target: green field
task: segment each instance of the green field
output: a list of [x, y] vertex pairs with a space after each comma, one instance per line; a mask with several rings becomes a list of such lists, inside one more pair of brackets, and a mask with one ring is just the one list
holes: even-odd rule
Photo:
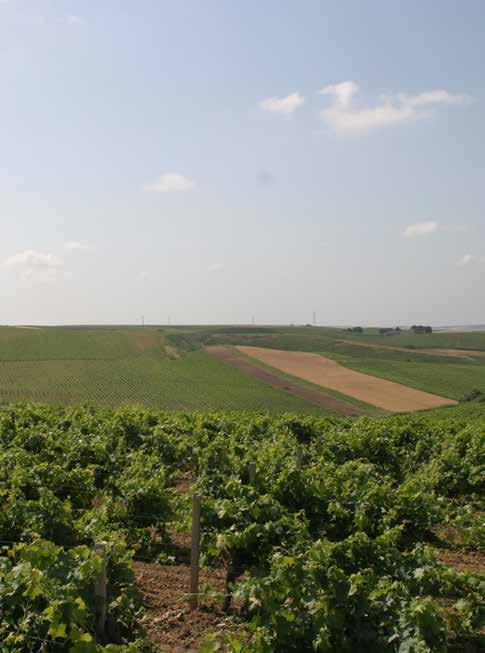
[[0, 360], [24, 361], [37, 360], [111, 360], [138, 355], [150, 349], [160, 349], [163, 344], [163, 337], [159, 330], [152, 329], [122, 328], [109, 327], [101, 328], [77, 328], [61, 327], [39, 328], [20, 328], [2, 327], [0, 331]]
[[[212, 344], [247, 345], [297, 351], [315, 352], [333, 358], [345, 366], [422, 390], [459, 400], [472, 390], [477, 389], [485, 393], [485, 356], [473, 355], [473, 350], [485, 350], [485, 333], [442, 333], [427, 335], [380, 336], [374, 333], [352, 334], [342, 330], [314, 327], [269, 327], [263, 332], [248, 332], [238, 333], [236, 328], [215, 330], [205, 335], [206, 341]], [[471, 354], [460, 357], [443, 354], [428, 354], [424, 349], [469, 349]], [[194, 333], [193, 341], [197, 342], [205, 332], [199, 330]], [[409, 347], [402, 350], [389, 347]]]
[[128, 403], [138, 403], [158, 408], [188, 410], [236, 409], [247, 410], [291, 411], [312, 414], [322, 414], [326, 412], [307, 402], [252, 378], [200, 351], [187, 352], [174, 359], [165, 353], [163, 336], [158, 329], [102, 330], [49, 328], [45, 329], [5, 329], [0, 329], [0, 403], [30, 401], [64, 405], [86, 402], [110, 406]]
[[[485, 356], [474, 355], [472, 350], [485, 349], [485, 333], [436, 334], [421, 336], [406, 334], [387, 337], [378, 336], [375, 331], [355, 334], [338, 329], [315, 327], [182, 326], [178, 327], [90, 327], [0, 328], [0, 403], [20, 401], [38, 401], [54, 404], [71, 404], [87, 402], [110, 406], [128, 403], [138, 403], [157, 408], [185, 410], [225, 409], [291, 411], [313, 414], [322, 413], [321, 409], [280, 389], [276, 389], [208, 355], [202, 348], [209, 344], [246, 345], [320, 353], [354, 369], [458, 400], [475, 388], [485, 393]], [[470, 350], [470, 354], [463, 357], [451, 357], [443, 353], [429, 354], [424, 349], [453, 348]]]
[[176, 339], [182, 336], [195, 342], [202, 340], [207, 342], [247, 344], [291, 350], [312, 351], [317, 352], [331, 350], [337, 342], [351, 341], [358, 345], [367, 345], [416, 349], [460, 349], [485, 351], [485, 332], [447, 333], [435, 333], [427, 335], [415, 335], [405, 331], [400, 335], [382, 336], [374, 328], [361, 334], [351, 333], [343, 329], [323, 327], [292, 327], [274, 326], [250, 328], [233, 327], [182, 327], [178, 330], [172, 329], [164, 330], [168, 337]]
[[396, 361], [391, 359], [373, 360], [369, 358], [355, 358], [342, 356], [339, 360], [344, 365], [362, 372], [374, 375], [425, 391], [430, 392], [454, 399], [460, 400], [464, 395], [474, 389], [478, 389], [485, 393], [485, 365], [463, 364], [452, 363], [416, 362]]
[[440, 348], [461, 349], [478, 350], [485, 351], [485, 332], [466, 332], [460, 333], [440, 332], [427, 335], [416, 335], [407, 333], [400, 335], [383, 336], [379, 334], [361, 334], [363, 335], [350, 334], [343, 336], [373, 344], [379, 344], [403, 347], [412, 346], [418, 348]]

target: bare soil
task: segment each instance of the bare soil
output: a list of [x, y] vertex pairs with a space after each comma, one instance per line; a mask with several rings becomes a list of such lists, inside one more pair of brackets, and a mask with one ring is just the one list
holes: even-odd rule
[[[191, 532], [169, 529], [169, 536], [176, 563], [172, 565], [163, 565], [150, 562], [134, 561], [134, 569], [137, 585], [142, 595], [146, 611], [141, 622], [148, 638], [152, 642], [163, 652], [178, 653], [185, 653], [198, 651], [206, 638], [211, 633], [228, 630], [234, 631], [237, 627], [237, 618], [226, 613], [222, 609], [225, 587], [225, 569], [221, 567], [200, 571], [199, 582], [200, 593], [198, 610], [191, 610], [188, 603], [190, 580], [190, 556]], [[183, 474], [174, 486], [175, 491], [181, 495], [191, 494], [193, 479], [189, 474]]]
[[156, 347], [162, 346], [163, 342], [163, 339], [161, 335], [156, 333], [150, 332], [145, 333], [137, 333], [134, 338], [134, 344], [136, 351], [141, 353]]
[[455, 400], [417, 390], [401, 384], [376, 377], [346, 368], [333, 360], [317, 354], [305, 352], [297, 352], [255, 347], [242, 346], [236, 348], [242, 352], [286, 373], [304, 379], [313, 383], [342, 393], [378, 407], [395, 412], [410, 411], [458, 404]]
[[175, 347], [168, 345], [164, 345], [165, 352], [168, 358], [173, 360], [181, 358], [180, 357], [180, 355], [178, 351]]
[[[282, 377], [277, 374], [264, 369], [241, 355], [234, 348], [222, 346], [210, 346], [206, 348], [207, 352], [229, 364], [274, 387], [284, 390], [309, 402], [328, 410], [347, 416], [355, 417], [360, 415], [369, 414], [370, 411], [340, 399], [331, 396], [319, 390], [305, 387]], [[242, 351], [254, 348], [240, 347], [238, 349]]]
[[474, 574], [485, 575], [485, 552], [479, 551], [468, 551], [461, 549], [439, 549], [436, 554], [440, 562], [448, 566], [453, 567], [459, 571]]
[[[190, 564], [165, 565], [151, 564], [138, 561], [134, 563], [137, 584], [142, 594], [146, 609], [142, 623], [149, 639], [159, 647], [161, 651], [175, 653], [193, 651], [198, 651], [207, 636], [211, 633], [227, 629], [235, 630], [234, 618], [223, 612], [221, 598], [210, 593], [200, 596], [198, 610], [190, 610], [188, 603], [188, 592], [190, 577]], [[224, 569], [212, 569], [200, 572], [200, 588], [206, 587], [222, 595], [224, 591]]]

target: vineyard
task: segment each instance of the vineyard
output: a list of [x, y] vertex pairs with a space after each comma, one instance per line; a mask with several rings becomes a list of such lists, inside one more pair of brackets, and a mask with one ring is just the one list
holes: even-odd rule
[[[410, 415], [359, 419], [253, 413], [172, 413], [140, 408], [55, 408], [37, 405], [8, 406], [0, 410], [0, 645], [1, 653], [136, 653], [178, 649], [173, 644], [174, 632], [183, 621], [190, 630], [206, 618], [208, 625], [191, 647], [207, 651], [253, 652], [368, 651], [410, 652], [483, 650], [484, 544], [483, 504], [485, 407], [481, 403]], [[201, 561], [208, 586], [200, 588], [198, 611], [190, 611], [188, 583], [183, 608], [174, 617], [150, 604], [157, 583], [144, 588], [140, 574], [171, 579], [163, 591], [174, 592], [186, 560], [192, 493], [201, 495]], [[100, 611], [98, 585], [107, 564], [106, 614]]]
[[191, 351], [179, 356], [176, 350], [168, 348], [159, 329], [151, 328], [96, 328], [63, 328], [34, 329], [0, 328], [0, 404], [29, 401], [61, 405], [74, 405], [84, 402], [113, 407], [136, 403], [158, 408], [180, 410], [268, 410], [276, 413], [287, 411], [320, 415], [325, 414], [325, 410], [250, 377], [216, 360], [202, 351]]
[[0, 328], [0, 404], [29, 401], [60, 405], [76, 405], [86, 401], [98, 405], [115, 407], [128, 403], [138, 403], [154, 408], [174, 410], [267, 410], [274, 413], [293, 412], [317, 415], [352, 413], [352, 406], [339, 411], [338, 404], [313, 394], [317, 391], [357, 406], [359, 414], [377, 414], [376, 405], [359, 402], [350, 394], [337, 393], [325, 384], [309, 387], [302, 378], [290, 377], [280, 370], [266, 369], [269, 374], [276, 375], [272, 383], [268, 376], [254, 370], [250, 371], [211, 356], [208, 352], [214, 345], [226, 347], [249, 346], [322, 354], [347, 368], [457, 401], [475, 389], [485, 393], [485, 335], [481, 333], [382, 336], [376, 333], [353, 334], [343, 330], [315, 327], [250, 327], [246, 326], [164, 327], [78, 327]]
[[62, 327], [40, 328], [35, 327], [29, 328], [3, 327], [0, 331], [0, 360], [5, 361], [85, 360], [112, 360], [124, 358], [161, 347], [164, 343], [161, 333], [155, 329], [149, 329], [143, 330], [135, 328], [120, 327], [78, 328]]

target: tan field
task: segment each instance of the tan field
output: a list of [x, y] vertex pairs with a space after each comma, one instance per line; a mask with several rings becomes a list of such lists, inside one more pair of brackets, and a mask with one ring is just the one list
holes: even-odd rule
[[386, 380], [346, 368], [333, 360], [313, 353], [288, 351], [247, 346], [239, 346], [238, 350], [245, 354], [286, 373], [306, 380], [320, 386], [334, 390], [389, 411], [399, 412], [433, 408], [449, 405], [456, 405], [456, 401], [437, 395], [417, 390], [395, 382]]

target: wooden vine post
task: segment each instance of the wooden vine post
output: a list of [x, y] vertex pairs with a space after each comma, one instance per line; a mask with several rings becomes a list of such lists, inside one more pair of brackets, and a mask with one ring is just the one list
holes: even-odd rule
[[303, 450], [301, 445], [297, 447], [296, 456], [296, 469], [299, 473], [300, 472], [302, 471], [303, 459]]
[[199, 579], [200, 547], [200, 534], [201, 512], [201, 496], [197, 493], [193, 493], [192, 518], [192, 531], [191, 554], [191, 566], [190, 589], [190, 595], [189, 602], [191, 610], [198, 609]]
[[95, 585], [95, 624], [96, 640], [104, 644], [106, 637], [107, 600], [107, 569], [106, 546], [106, 542], [101, 541], [94, 544], [94, 553], [101, 558], [102, 564], [100, 572]]

